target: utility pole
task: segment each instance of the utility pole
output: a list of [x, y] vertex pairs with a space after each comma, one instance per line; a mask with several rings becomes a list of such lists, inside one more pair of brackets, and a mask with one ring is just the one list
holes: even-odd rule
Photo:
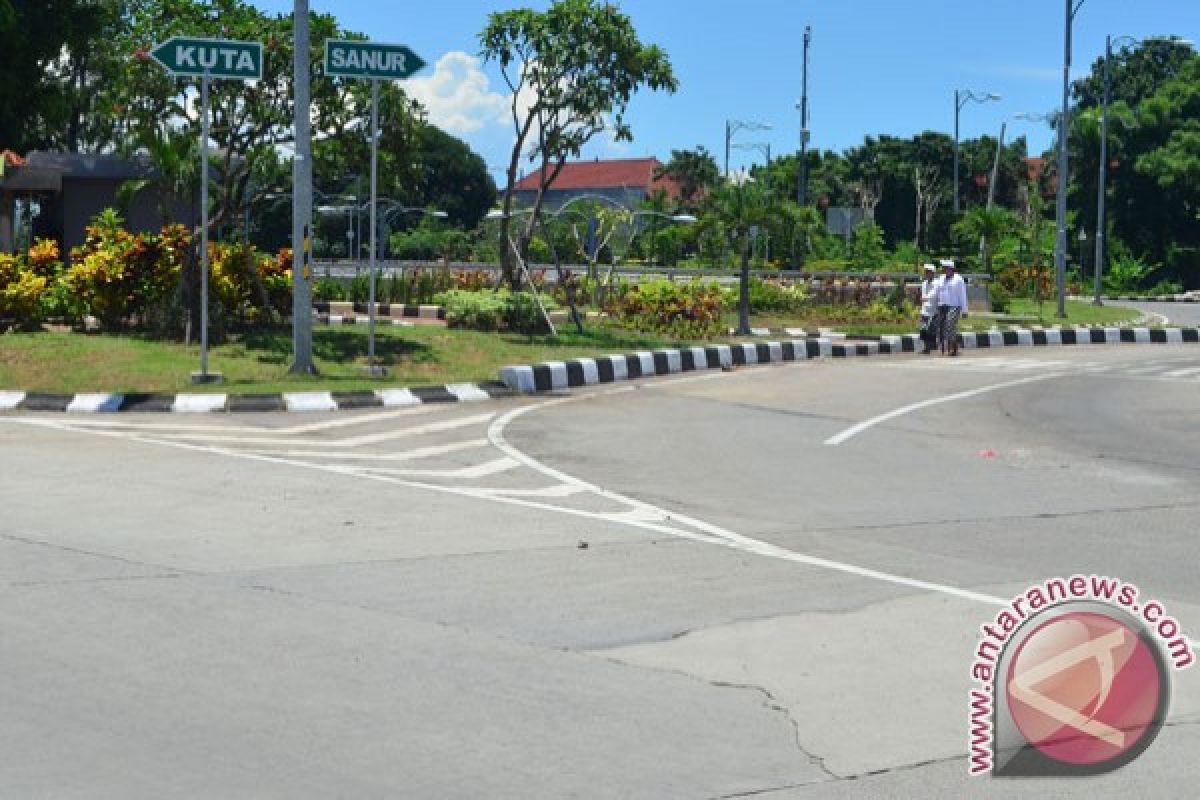
[[294, 0], [294, 128], [295, 150], [293, 162], [293, 220], [292, 233], [293, 255], [292, 275], [293, 281], [293, 343], [294, 359], [290, 369], [292, 373], [312, 374], [316, 372], [312, 354], [312, 315], [310, 281], [310, 254], [312, 199], [312, 171], [310, 115], [310, 41], [308, 0]]
[[806, 26], [803, 38], [802, 97], [799, 106], [801, 115], [800, 126], [800, 161], [798, 173], [797, 196], [798, 205], [805, 205], [807, 194], [807, 162], [806, 155], [809, 138], [808, 121], [808, 101], [807, 97], [809, 52], [811, 37], [811, 26]]
[[1093, 305], [1102, 305], [1102, 275], [1105, 262], [1105, 213], [1107, 170], [1107, 127], [1108, 107], [1110, 100], [1110, 65], [1112, 57], [1112, 35], [1106, 35], [1106, 39], [1100, 141], [1100, 157], [1098, 187], [1094, 274], [1094, 290]]
[[1069, 92], [1073, 18], [1085, 0], [1064, 0], [1065, 17], [1062, 102], [1059, 122], [1057, 186], [1056, 197], [1056, 235], [1055, 264], [1057, 317], [1066, 318], [1065, 297], [1066, 259], [1067, 249], [1067, 213], [1068, 155], [1067, 141], [1070, 130]]

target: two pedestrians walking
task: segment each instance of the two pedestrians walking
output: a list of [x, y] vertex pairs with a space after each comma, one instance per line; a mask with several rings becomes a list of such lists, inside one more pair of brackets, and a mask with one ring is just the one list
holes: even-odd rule
[[965, 280], [957, 273], [955, 263], [949, 259], [944, 259], [939, 261], [944, 273], [939, 277], [934, 276], [936, 271], [932, 264], [925, 264], [921, 292], [921, 338], [924, 344], [923, 354], [929, 354], [935, 345], [939, 347], [942, 353], [952, 356], [958, 356], [957, 328], [961, 317], [967, 315], [967, 294]]

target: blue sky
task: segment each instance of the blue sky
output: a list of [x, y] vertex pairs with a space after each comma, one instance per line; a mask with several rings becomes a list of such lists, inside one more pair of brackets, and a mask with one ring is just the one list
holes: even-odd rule
[[[633, 143], [595, 142], [585, 154], [589, 157], [669, 156], [671, 150], [704, 145], [722, 161], [725, 119], [762, 121], [774, 126], [770, 131], [742, 132], [736, 141], [770, 144], [774, 155], [798, 149], [802, 32], [806, 24], [814, 29], [809, 70], [810, 125], [813, 147], [839, 150], [860, 143], [867, 134], [911, 135], [929, 129], [953, 132], [953, 91], [959, 87], [1000, 93], [1002, 102], [965, 106], [960, 119], [963, 137], [997, 133], [1006, 121], [1009, 139], [1025, 134], [1033, 152], [1049, 146], [1052, 136], [1044, 124], [1012, 119], [1017, 112], [1049, 112], [1060, 104], [1064, 6], [1060, 0], [739, 0], [622, 0], [618, 4], [632, 18], [642, 40], [659, 44], [670, 56], [681, 87], [674, 95], [646, 92], [635, 97], [627, 114], [635, 136]], [[477, 36], [491, 11], [521, 6], [544, 8], [549, 2], [498, 2], [494, 0], [309, 0], [314, 10], [335, 14], [344, 26], [379, 41], [408, 44], [430, 64], [408, 86], [430, 109], [431, 120], [468, 142], [491, 165], [506, 164], [512, 138], [505, 85], [494, 67], [477, 62]], [[1086, 0], [1076, 17], [1072, 77], [1085, 73], [1103, 52], [1105, 34], [1144, 37], [1171, 33], [1200, 42], [1200, 3], [1195, 0]], [[733, 150], [732, 168], [764, 160], [758, 150]], [[289, 0], [254, 0], [270, 12], [290, 10]]]

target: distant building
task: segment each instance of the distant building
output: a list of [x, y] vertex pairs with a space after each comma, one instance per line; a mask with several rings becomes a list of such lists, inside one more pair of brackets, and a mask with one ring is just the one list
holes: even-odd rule
[[[117, 207], [120, 187], [128, 181], [154, 178], [157, 173], [148, 160], [128, 160], [112, 154], [86, 154], [32, 151], [23, 158], [5, 150], [5, 166], [0, 172], [0, 252], [12, 252], [17, 242], [17, 231], [58, 241], [64, 255], [85, 240], [85, 226], [98, 213], [108, 207]], [[148, 189], [132, 196], [123, 212], [130, 231], [157, 231], [163, 223], [162, 200], [159, 191]], [[175, 199], [169, 204], [170, 218], [186, 224], [197, 215], [196, 203]]]
[[[658, 189], [664, 190], [671, 201], [678, 201], [680, 189], [672, 179], [656, 177], [656, 173], [663, 165], [654, 157], [641, 158], [581, 161], [565, 163], [547, 191], [544, 200], [545, 208], [553, 210], [578, 197], [589, 195], [599, 195], [628, 208], [635, 208]], [[530, 206], [534, 203], [540, 183], [541, 169], [517, 181], [514, 187], [514, 197], [519, 206]]]

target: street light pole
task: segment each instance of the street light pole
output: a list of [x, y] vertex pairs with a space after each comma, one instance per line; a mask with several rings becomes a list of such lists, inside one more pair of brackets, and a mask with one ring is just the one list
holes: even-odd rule
[[1100, 157], [1097, 198], [1097, 215], [1094, 270], [1094, 290], [1093, 305], [1102, 305], [1102, 274], [1105, 257], [1105, 216], [1107, 165], [1107, 130], [1108, 108], [1110, 97], [1110, 67], [1112, 55], [1112, 35], [1106, 35], [1103, 81], [1102, 109], [1100, 139]]
[[954, 93], [954, 137], [953, 160], [953, 211], [956, 218], [960, 211], [960, 183], [959, 179], [960, 165], [960, 112], [967, 102], [983, 103], [991, 101], [999, 101], [1001, 96], [994, 93], [976, 92], [972, 90], [962, 90], [956, 89]]
[[1058, 129], [1058, 162], [1056, 196], [1056, 242], [1055, 257], [1057, 317], [1066, 318], [1065, 295], [1067, 227], [1068, 139], [1070, 127], [1069, 86], [1069, 74], [1071, 61], [1073, 17], [1086, 0], [1064, 0], [1065, 19], [1062, 100]]

